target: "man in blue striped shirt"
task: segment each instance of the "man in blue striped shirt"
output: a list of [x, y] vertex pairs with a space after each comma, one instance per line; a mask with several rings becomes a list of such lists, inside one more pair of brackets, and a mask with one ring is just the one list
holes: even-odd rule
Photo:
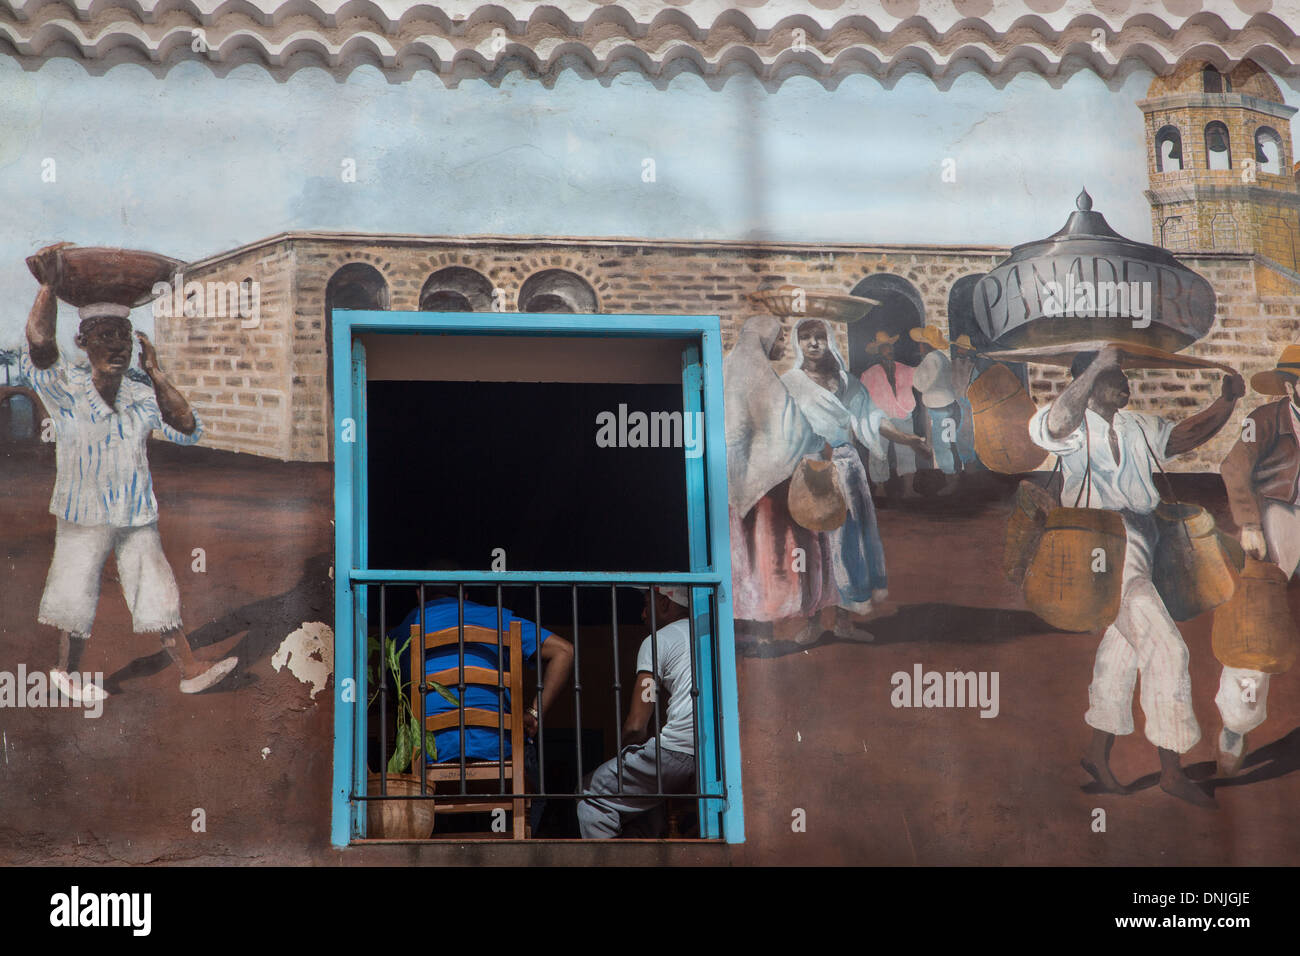
[[135, 632], [159, 632], [165, 650], [181, 670], [181, 692], [194, 693], [209, 688], [235, 670], [236, 657], [214, 662], [196, 660], [182, 629], [178, 588], [157, 532], [158, 514], [146, 452], [147, 440], [154, 429], [178, 444], [194, 444], [202, 437], [202, 425], [187, 402], [158, 366], [156, 351], [144, 333], [136, 332], [141, 348], [141, 366], [152, 382], [152, 388], [124, 377], [134, 351], [128, 306], [106, 302], [82, 307], [76, 345], [86, 351], [89, 365], [73, 365], [61, 354], [55, 338], [57, 308], [55, 292], [61, 273], [60, 243], [38, 252], [36, 270], [42, 284], [28, 318], [20, 368], [51, 414], [56, 442], [56, 479], [49, 510], [57, 519], [54, 551], [37, 619], [62, 631], [58, 663], [51, 673], [51, 683], [72, 700], [92, 703], [107, 695], [96, 683], [76, 684], [68, 676], [77, 670], [95, 616], [103, 565], [112, 550]]
[[[521, 649], [525, 666], [538, 666], [539, 654], [542, 666], [543, 692], [526, 710], [524, 721], [526, 736], [531, 739], [537, 735], [539, 714], [547, 711], [568, 682], [574, 650], [570, 642], [503, 608], [501, 622], [502, 631], [508, 631], [515, 619], [521, 622]], [[432, 597], [424, 605], [423, 626], [426, 634], [459, 625], [459, 608], [455, 586], [429, 586], [426, 592]], [[499, 730], [468, 726], [465, 730], [465, 751], [467, 760], [499, 760]], [[436, 762], [458, 762], [460, 755], [460, 731], [459, 726], [436, 733]], [[425, 660], [426, 675], [432, 675], [442, 670], [459, 666], [460, 656], [459, 645], [428, 650]], [[464, 604], [464, 624], [493, 629], [497, 628], [497, 608], [465, 599]], [[464, 664], [495, 670], [500, 666], [496, 647], [490, 644], [466, 643]], [[501, 709], [497, 691], [483, 685], [470, 685], [465, 692], [465, 706], [495, 712]], [[403, 646], [411, 633], [411, 626], [420, 621], [420, 608], [416, 607], [387, 635]], [[432, 717], [458, 708], [435, 694], [425, 696], [425, 716]], [[505, 758], [511, 757], [508, 723], [505, 732]], [[508, 691], [504, 697], [507, 710], [511, 704]], [[439, 564], [434, 570], [456, 570]], [[403, 675], [409, 668], [403, 654]], [[419, 654], [419, 640], [412, 644]]]

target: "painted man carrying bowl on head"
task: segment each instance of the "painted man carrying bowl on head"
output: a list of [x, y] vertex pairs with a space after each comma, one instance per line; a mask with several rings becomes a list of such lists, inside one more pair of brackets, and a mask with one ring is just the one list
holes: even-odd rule
[[[156, 351], [146, 335], [137, 331], [141, 365], [151, 384], [145, 385], [126, 376], [134, 346], [129, 314], [132, 301], [125, 302], [120, 280], [106, 294], [118, 300], [82, 304], [75, 344], [86, 352], [87, 363], [72, 364], [56, 343], [56, 298], [66, 281], [65, 242], [42, 248], [28, 263], [41, 285], [28, 318], [19, 367], [52, 415], [58, 468], [49, 510], [57, 519], [54, 550], [37, 619], [61, 632], [58, 660], [51, 672], [52, 684], [71, 699], [90, 704], [107, 696], [102, 687], [70, 681], [89, 638], [98, 602], [101, 573], [110, 551], [114, 552], [123, 592], [137, 633], [159, 633], [164, 649], [181, 670], [180, 691], [193, 694], [215, 685], [235, 669], [237, 657], [211, 662], [195, 659], [182, 627], [177, 583], [160, 544], [157, 507], [147, 456], [147, 440], [155, 429], [177, 444], [197, 444], [203, 426], [184, 397], [159, 368]], [[151, 281], [128, 297], [136, 300], [153, 285]], [[112, 257], [118, 250], [94, 250]]]

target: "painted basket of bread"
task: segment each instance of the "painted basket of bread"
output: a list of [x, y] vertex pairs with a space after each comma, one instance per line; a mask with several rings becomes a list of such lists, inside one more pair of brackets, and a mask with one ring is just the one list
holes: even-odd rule
[[788, 284], [772, 289], [768, 289], [753, 293], [748, 296], [751, 302], [768, 310], [771, 314], [784, 318], [817, 318], [842, 323], [854, 322], [862, 318], [875, 306], [879, 304], [879, 300], [824, 290], [808, 289]]
[[[150, 252], [117, 248], [67, 246], [56, 251], [57, 263], [53, 282], [56, 295], [61, 300], [77, 307], [100, 303], [110, 303], [130, 307], [142, 305], [156, 297], [155, 284], [169, 281], [183, 266], [182, 261]], [[28, 267], [39, 281], [41, 277], [37, 256], [27, 258]]]

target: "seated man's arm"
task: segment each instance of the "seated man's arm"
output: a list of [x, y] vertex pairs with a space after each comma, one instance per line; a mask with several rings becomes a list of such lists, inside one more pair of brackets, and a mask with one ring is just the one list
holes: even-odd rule
[[555, 634], [549, 634], [543, 639], [540, 650], [543, 688], [540, 703], [535, 700], [529, 713], [525, 717], [525, 729], [529, 736], [536, 736], [538, 729], [538, 723], [531, 710], [537, 710], [543, 713], [548, 711], [568, 681], [573, 659], [573, 648], [571, 643]]
[[634, 682], [634, 693], [629, 705], [629, 712], [622, 729], [622, 741], [624, 746], [643, 743], [649, 738], [657, 690], [653, 675], [646, 671], [639, 671]]

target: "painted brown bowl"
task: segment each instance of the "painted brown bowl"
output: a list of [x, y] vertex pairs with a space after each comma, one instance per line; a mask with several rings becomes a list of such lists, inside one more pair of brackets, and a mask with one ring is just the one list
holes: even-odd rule
[[765, 308], [772, 314], [780, 317], [819, 318], [834, 322], [849, 323], [863, 318], [879, 301], [874, 299], [821, 290], [803, 289], [803, 310], [796, 310], [796, 295], [801, 288], [793, 285], [784, 285], [774, 289], [762, 290], [749, 295], [750, 301]]
[[[154, 298], [153, 288], [156, 283], [169, 281], [184, 266], [181, 261], [150, 252], [116, 248], [71, 246], [58, 250], [61, 261], [60, 275], [55, 290], [58, 298], [76, 307], [99, 303], [111, 303], [129, 307], [141, 306]], [[36, 276], [35, 257], [29, 257], [26, 262]]]

